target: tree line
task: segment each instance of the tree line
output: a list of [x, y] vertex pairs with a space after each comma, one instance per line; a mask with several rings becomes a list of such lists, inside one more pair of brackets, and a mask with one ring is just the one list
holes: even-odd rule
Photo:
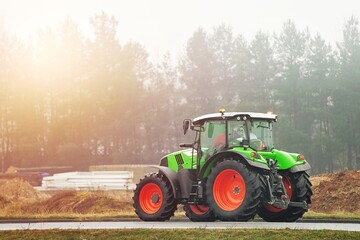
[[82, 170], [93, 164], [156, 164], [161, 156], [176, 150], [180, 142], [190, 140], [193, 136], [182, 137], [181, 120], [215, 112], [220, 108], [233, 111], [275, 112], [280, 118], [274, 130], [276, 147], [292, 152], [302, 152], [313, 167], [313, 173], [328, 172], [346, 168], [351, 169], [360, 167], [360, 93], [360, 42], [359, 21], [354, 15], [344, 23], [342, 40], [332, 46], [318, 34], [312, 35], [308, 29], [298, 29], [292, 20], [285, 21], [279, 34], [271, 34], [259, 31], [250, 41], [240, 34], [235, 34], [231, 26], [219, 25], [209, 31], [199, 28], [190, 37], [181, 56], [175, 64], [170, 54], [166, 54], [156, 63], [150, 61], [145, 47], [136, 42], [121, 44], [117, 38], [121, 31], [115, 18], [103, 12], [90, 18], [94, 35], [90, 37], [82, 35], [76, 22], [68, 18], [59, 29], [48, 28], [40, 30], [34, 39], [26, 40], [11, 36], [0, 28], [0, 152], [2, 172], [10, 166], [26, 167], [70, 165]]

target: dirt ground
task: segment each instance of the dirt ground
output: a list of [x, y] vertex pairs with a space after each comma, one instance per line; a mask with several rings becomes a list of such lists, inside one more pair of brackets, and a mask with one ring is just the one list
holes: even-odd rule
[[6, 217], [9, 216], [33, 215], [64, 214], [115, 214], [124, 211], [133, 211], [131, 202], [132, 192], [92, 191], [63, 191], [52, 193], [39, 193], [27, 182], [21, 179], [11, 179], [13, 180], [1, 181], [0, 184], [0, 216]]
[[[65, 214], [115, 214], [121, 212], [133, 212], [132, 205], [132, 192], [86, 191], [65, 191], [54, 193], [39, 193], [27, 182], [21, 179], [14, 179], [0, 181], [0, 216], [5, 217], [28, 215]], [[360, 170], [347, 170], [330, 174], [324, 174], [311, 177], [311, 181], [313, 185], [313, 194], [311, 209], [312, 211], [322, 213], [360, 213]]]
[[311, 179], [313, 186], [313, 194], [311, 210], [315, 212], [328, 213], [336, 213], [340, 212], [355, 213], [360, 213], [360, 170], [347, 170], [329, 174], [324, 174], [317, 176], [312, 177]]

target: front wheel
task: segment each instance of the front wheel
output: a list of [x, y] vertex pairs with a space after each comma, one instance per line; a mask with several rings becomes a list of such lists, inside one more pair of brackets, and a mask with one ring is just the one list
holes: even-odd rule
[[174, 197], [173, 191], [171, 185], [169, 181], [164, 175], [160, 174], [153, 173], [140, 180], [139, 185], [138, 183], [134, 192], [134, 197], [133, 197], [135, 212], [139, 217], [141, 219], [145, 221], [162, 221], [169, 220], [171, 216], [173, 216], [175, 211], [177, 207], [177, 203]]
[[[282, 174], [283, 178], [283, 183], [287, 194], [290, 200], [294, 202], [301, 202], [306, 201], [307, 205], [311, 203], [311, 199], [312, 193], [311, 187], [312, 185], [309, 179], [309, 175], [305, 172], [301, 172], [293, 174], [291, 173]], [[265, 204], [259, 209], [258, 214], [259, 216], [266, 221], [271, 222], [293, 222], [297, 220], [302, 217], [307, 210], [302, 208], [296, 207], [288, 207], [287, 209], [283, 209], [267, 204]]]
[[191, 221], [196, 222], [212, 222], [216, 220], [216, 219], [212, 210], [210, 210], [210, 207], [205, 205], [185, 204], [184, 203], [184, 208], [185, 214]]
[[259, 174], [240, 162], [235, 160], [225, 160], [219, 163], [211, 170], [206, 183], [206, 199], [207, 203], [214, 212], [216, 217], [223, 221], [246, 221], [253, 219], [262, 200], [262, 192]]

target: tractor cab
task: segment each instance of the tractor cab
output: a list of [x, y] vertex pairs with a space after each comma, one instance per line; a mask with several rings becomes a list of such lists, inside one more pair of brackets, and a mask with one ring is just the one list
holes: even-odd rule
[[197, 170], [203, 165], [205, 161], [217, 153], [233, 149], [233, 150], [251, 154], [251, 152], [269, 152], [273, 149], [272, 124], [277, 121], [277, 116], [271, 113], [236, 112], [231, 112], [225, 113], [225, 110], [221, 109], [219, 113], [208, 114], [195, 118], [193, 121], [189, 120], [184, 120], [183, 127], [185, 135], [189, 128], [197, 132], [194, 144], [182, 144], [181, 147], [193, 147], [196, 151], [197, 157], [193, 156], [194, 159], [197, 158]]
[[200, 144], [202, 149], [211, 149], [214, 151], [219, 151], [239, 147], [249, 147], [256, 151], [269, 151], [273, 148], [272, 125], [277, 119], [276, 115], [253, 113], [243, 113], [237, 112], [233, 113], [212, 115], [205, 115], [194, 120], [194, 125], [200, 125], [202, 130], [200, 137]]

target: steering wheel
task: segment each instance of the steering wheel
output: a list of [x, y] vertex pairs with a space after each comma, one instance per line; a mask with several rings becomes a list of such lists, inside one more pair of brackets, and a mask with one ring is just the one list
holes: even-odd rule
[[260, 151], [265, 149], [265, 146], [263, 142], [259, 139], [251, 139], [250, 142], [250, 146], [255, 149]]

